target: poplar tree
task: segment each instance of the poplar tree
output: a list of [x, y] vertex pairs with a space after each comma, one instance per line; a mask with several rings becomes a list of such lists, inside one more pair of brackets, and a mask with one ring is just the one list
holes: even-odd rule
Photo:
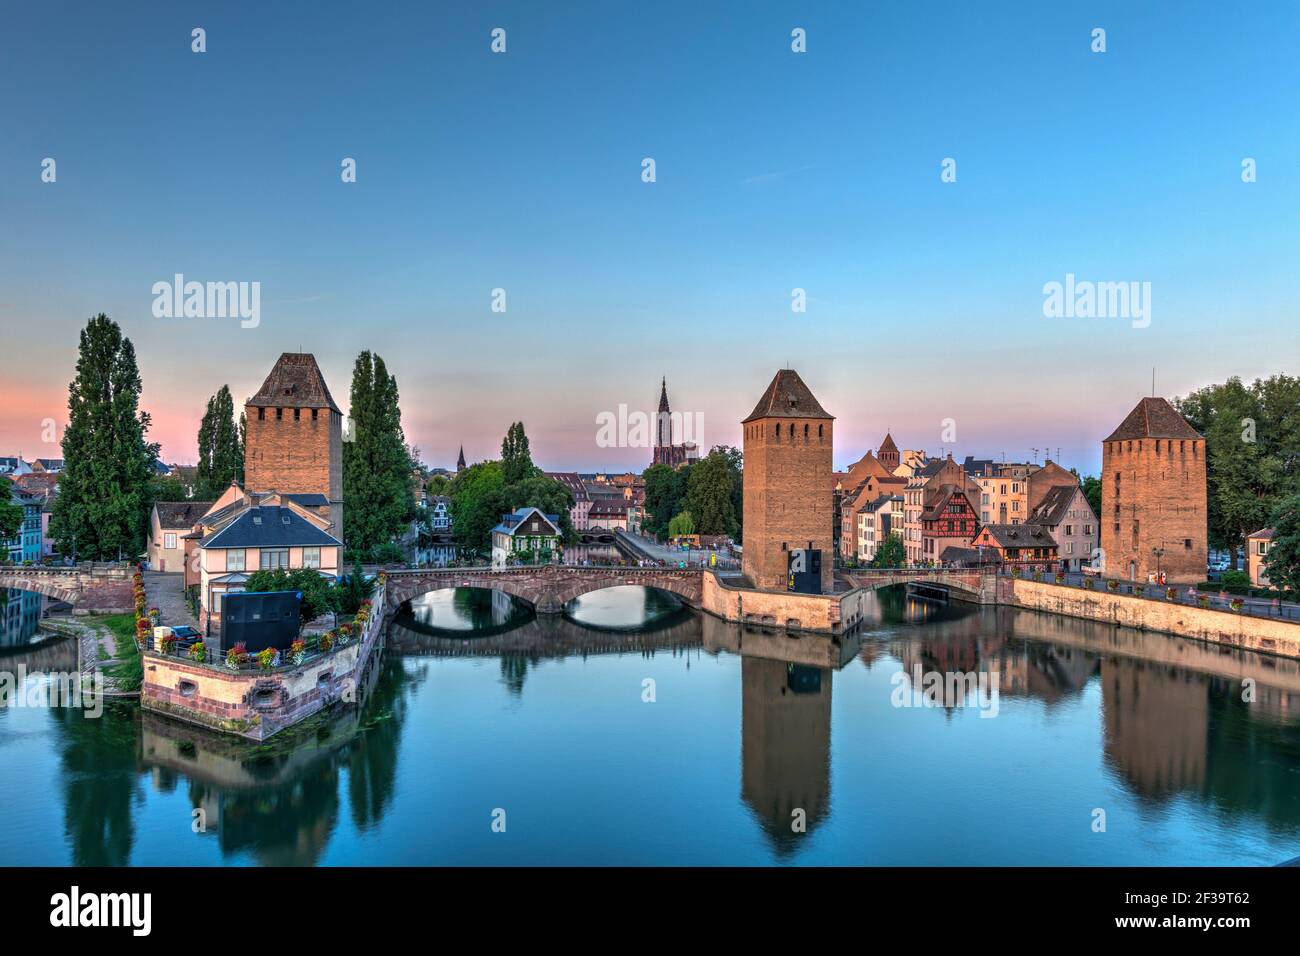
[[76, 375], [69, 387], [69, 418], [61, 446], [65, 464], [51, 518], [51, 533], [63, 553], [93, 560], [133, 559], [143, 550], [151, 505], [151, 481], [160, 446], [146, 441], [151, 416], [138, 408], [141, 384], [134, 348], [115, 322], [102, 313], [90, 319], [80, 335]]
[[521, 422], [515, 422], [510, 426], [502, 444], [502, 454], [501, 463], [504, 481], [509, 486], [532, 476], [536, 469], [531, 458], [529, 440]]
[[395, 377], [389, 374], [382, 358], [364, 350], [356, 359], [351, 387], [349, 416], [352, 428], [352, 440], [343, 445], [344, 535], [347, 546], [355, 553], [370, 556], [379, 548], [391, 542], [414, 517], [413, 461], [405, 443], [401, 422], [398, 389]]
[[234, 480], [243, 483], [243, 427], [235, 424], [233, 401], [228, 385], [223, 385], [217, 393], [209, 399], [198, 433], [198, 461], [196, 469], [196, 495], [199, 499], [218, 498]]

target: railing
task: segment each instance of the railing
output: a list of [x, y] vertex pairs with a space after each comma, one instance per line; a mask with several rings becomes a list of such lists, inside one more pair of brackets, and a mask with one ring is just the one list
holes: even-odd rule
[[1108, 593], [1263, 618], [1300, 622], [1300, 605], [1269, 599], [1232, 595], [1227, 592], [1212, 594], [1187, 585], [1180, 586], [1126, 581], [1073, 572], [1052, 572], [1015, 575], [1008, 571], [998, 570], [1001, 577], [1015, 577], [1036, 582]]
[[[165, 649], [159, 646], [159, 640], [150, 632], [148, 646], [150, 652], [196, 666], [229, 673], [273, 673], [302, 666], [350, 647], [364, 644], [382, 624], [384, 613], [385, 587], [378, 586], [369, 601], [369, 610], [360, 633], [351, 633], [345, 639], [333, 638], [328, 649], [322, 650], [320, 645], [325, 634], [308, 635], [302, 639], [305, 645], [300, 660], [294, 661], [292, 653], [276, 650], [270, 667], [263, 667], [255, 654], [249, 654], [238, 664], [229, 664], [225, 652], [215, 659], [207, 654], [202, 662], [191, 657], [191, 649], [198, 641], [183, 643], [179, 641]], [[345, 622], [345, 626], [353, 626], [355, 617], [353, 622]], [[332, 629], [328, 634], [334, 634], [340, 629]]]

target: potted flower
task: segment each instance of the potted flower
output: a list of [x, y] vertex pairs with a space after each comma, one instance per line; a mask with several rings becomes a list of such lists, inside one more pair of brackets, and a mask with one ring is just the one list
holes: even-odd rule
[[1058, 571], [1055, 576], [1055, 580], [1057, 584], [1061, 584], [1065, 582], [1065, 576], [1064, 572]]
[[1021, 569], [1018, 567], [1013, 567], [1011, 570], [1012, 577], [1017, 579], [1021, 577]]
[[161, 653], [168, 655], [172, 653], [177, 642], [175, 635], [170, 633], [163, 636], [161, 640], [160, 647]]
[[1203, 608], [1209, 608], [1210, 604], [1210, 599], [1209, 595], [1201, 594], [1198, 598], [1199, 605]]
[[1230, 603], [1231, 608], [1235, 611], [1240, 613], [1244, 607], [1244, 600], [1240, 597], [1234, 597]]
[[151, 607], [149, 610], [148, 615], [153, 625], [156, 626], [160, 616], [160, 610], [156, 607]]
[[237, 670], [247, 662], [248, 656], [245, 642], [238, 642], [227, 651], [225, 662], [228, 669]]
[[328, 652], [333, 646], [335, 635], [335, 631], [326, 631], [319, 636], [318, 641], [318, 647], [323, 652]]
[[1093, 590], [1095, 587], [1095, 582], [1093, 578], [1085, 575], [1082, 582], [1083, 587], [1088, 590]]
[[298, 665], [302, 664], [306, 656], [306, 641], [299, 637], [292, 642], [290, 650], [290, 657], [294, 665]]
[[199, 641], [190, 647], [190, 658], [197, 663], [204, 663], [206, 659], [206, 653], [203, 641]]
[[1177, 593], [1176, 588], [1172, 587], [1166, 587], [1166, 597], [1168, 601], [1172, 602], [1176, 601]]
[[1107, 589], [1112, 592], [1118, 592], [1119, 583], [1116, 579], [1111, 579], [1107, 581]]
[[274, 665], [277, 652], [274, 648], [268, 647], [257, 653], [256, 657], [258, 665], [262, 670], [270, 670]]

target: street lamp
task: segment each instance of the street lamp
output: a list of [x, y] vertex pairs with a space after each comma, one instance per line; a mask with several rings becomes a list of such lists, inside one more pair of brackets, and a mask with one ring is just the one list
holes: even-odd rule
[[1165, 553], [1165, 548], [1161, 545], [1152, 547], [1152, 552], [1155, 556], [1157, 560], [1157, 575], [1156, 580], [1158, 584], [1162, 581], [1161, 574], [1161, 559]]

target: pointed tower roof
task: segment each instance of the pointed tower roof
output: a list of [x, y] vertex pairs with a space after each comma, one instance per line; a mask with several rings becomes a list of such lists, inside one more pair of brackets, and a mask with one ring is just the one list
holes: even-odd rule
[[1196, 439], [1203, 438], [1166, 399], [1159, 397], [1148, 397], [1141, 400], [1120, 425], [1105, 441], [1151, 438]]
[[658, 412], [669, 412], [670, 410], [669, 404], [666, 392], [666, 377], [664, 377], [661, 384], [661, 396], [659, 401]]
[[464, 469], [466, 467], [466, 463], [462, 444], [460, 447], [457, 465], [458, 470]]
[[891, 452], [897, 455], [899, 451], [891, 435], [888, 431], [878, 450], [878, 457]]
[[341, 414], [340, 410], [334, 402], [313, 354], [309, 353], [286, 353], [280, 356], [257, 393], [245, 404], [262, 407], [328, 408]]
[[751, 414], [742, 423], [765, 418], [834, 419], [832, 415], [825, 411], [796, 372], [790, 368], [778, 371]]

